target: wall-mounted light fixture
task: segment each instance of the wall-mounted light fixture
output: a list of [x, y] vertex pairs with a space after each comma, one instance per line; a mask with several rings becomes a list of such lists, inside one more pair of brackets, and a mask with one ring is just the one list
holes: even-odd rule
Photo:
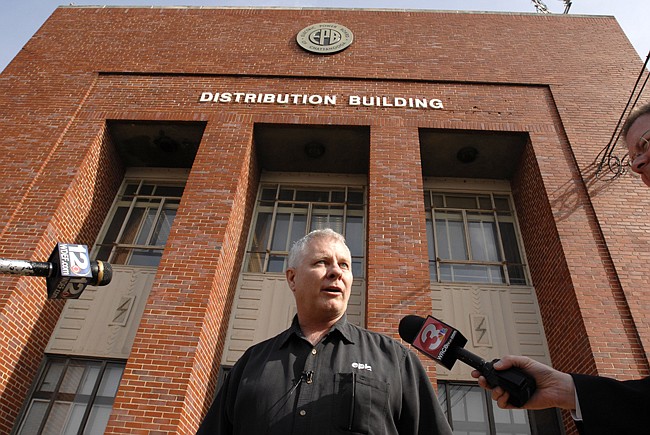
[[457, 158], [460, 162], [465, 164], [473, 162], [476, 158], [478, 154], [478, 150], [472, 146], [468, 146], [460, 149], [457, 153]]
[[316, 142], [310, 142], [305, 145], [304, 150], [305, 154], [309, 157], [315, 159], [319, 158], [323, 156], [325, 152], [325, 146], [320, 143]]
[[153, 141], [154, 144], [163, 151], [168, 152], [173, 152], [177, 151], [179, 147], [179, 143], [174, 139], [164, 133], [163, 130], [160, 130], [158, 137], [154, 138]]

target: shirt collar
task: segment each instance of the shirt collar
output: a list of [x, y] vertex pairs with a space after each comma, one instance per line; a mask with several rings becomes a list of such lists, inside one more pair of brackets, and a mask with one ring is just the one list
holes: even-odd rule
[[[349, 344], [354, 344], [352, 330], [352, 325], [347, 320], [347, 314], [344, 314], [330, 329], [326, 335], [327, 336], [333, 333], [339, 334], [343, 341]], [[283, 334], [280, 341], [280, 347], [284, 347], [286, 345], [290, 338], [294, 336], [303, 339], [305, 338], [300, 328], [297, 315], [295, 315], [289, 328]]]

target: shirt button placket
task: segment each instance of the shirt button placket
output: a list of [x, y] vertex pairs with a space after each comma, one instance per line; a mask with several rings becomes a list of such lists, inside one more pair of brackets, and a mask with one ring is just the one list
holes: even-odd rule
[[[316, 386], [311, 379], [318, 375], [314, 372], [314, 368], [316, 365], [316, 358], [318, 354], [318, 350], [315, 348], [311, 348], [311, 357], [306, 360], [303, 372], [303, 382], [304, 382], [300, 389], [297, 404], [299, 410], [297, 414], [301, 417], [306, 417], [308, 414], [307, 410], [302, 408], [312, 402], [315, 393], [314, 389]], [[294, 433], [310, 433], [311, 429], [309, 426], [308, 419], [301, 419], [296, 422], [296, 426], [294, 426]]]

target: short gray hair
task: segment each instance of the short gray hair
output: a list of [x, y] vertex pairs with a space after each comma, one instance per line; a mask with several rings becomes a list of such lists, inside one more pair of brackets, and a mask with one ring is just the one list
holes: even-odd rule
[[314, 230], [307, 234], [293, 244], [288, 255], [287, 268], [295, 268], [299, 259], [303, 256], [306, 246], [313, 240], [324, 238], [334, 239], [342, 244], [349, 250], [346, 244], [345, 238], [340, 234], [330, 228], [323, 229]]
[[650, 101], [634, 109], [628, 117], [623, 125], [621, 133], [624, 139], [632, 125], [638, 118], [646, 114], [650, 113]]

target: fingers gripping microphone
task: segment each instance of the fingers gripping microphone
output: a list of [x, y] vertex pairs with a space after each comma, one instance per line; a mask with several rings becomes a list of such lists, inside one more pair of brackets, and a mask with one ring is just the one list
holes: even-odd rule
[[58, 243], [47, 262], [36, 262], [20, 260], [12, 260], [0, 258], [0, 273], [12, 274], [26, 276], [35, 276], [46, 277], [48, 299], [61, 299], [78, 298], [87, 285], [106, 286], [112, 280], [112, 268], [109, 263], [101, 261], [90, 261], [86, 245]]
[[516, 407], [521, 407], [526, 403], [535, 391], [536, 385], [534, 378], [518, 368], [514, 367], [504, 370], [497, 370], [492, 366], [497, 360], [489, 362], [463, 348], [467, 340], [461, 333], [443, 322], [430, 316], [424, 318], [414, 315], [408, 315], [401, 320], [399, 326], [399, 333], [402, 339], [410, 344], [451, 371], [457, 359], [478, 370], [486, 379], [488, 383], [492, 388], [499, 386], [509, 393], [508, 403]]

